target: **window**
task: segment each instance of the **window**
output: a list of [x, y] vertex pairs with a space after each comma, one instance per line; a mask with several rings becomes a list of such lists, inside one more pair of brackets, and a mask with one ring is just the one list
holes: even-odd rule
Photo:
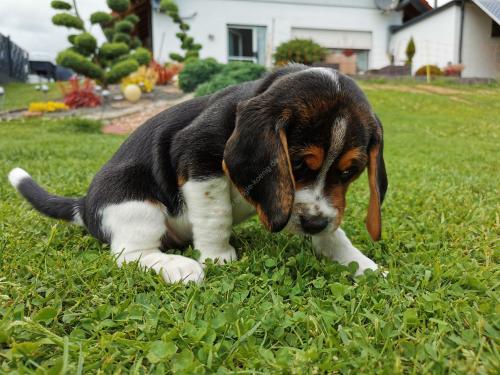
[[228, 61], [247, 61], [257, 63], [264, 65], [266, 57], [266, 27], [246, 26], [228, 26]]
[[491, 36], [494, 37], [500, 37], [500, 25], [493, 20], [492, 21], [492, 27]]

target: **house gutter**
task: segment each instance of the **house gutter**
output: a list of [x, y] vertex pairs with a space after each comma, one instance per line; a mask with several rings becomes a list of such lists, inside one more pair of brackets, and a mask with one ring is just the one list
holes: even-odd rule
[[465, 0], [462, 0], [461, 4], [460, 27], [459, 40], [459, 44], [458, 49], [459, 47], [458, 56], [458, 63], [460, 64], [462, 63], [463, 47], [463, 37], [464, 27], [465, 7]]

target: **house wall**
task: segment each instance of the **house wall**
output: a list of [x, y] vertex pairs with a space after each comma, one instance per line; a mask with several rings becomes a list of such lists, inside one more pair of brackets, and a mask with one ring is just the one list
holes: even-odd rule
[[[204, 48], [199, 52], [202, 58], [213, 57], [222, 62], [227, 62], [228, 52], [227, 25], [263, 26], [267, 27], [266, 38], [266, 65], [272, 65], [272, 53], [279, 44], [292, 38], [292, 28], [368, 31], [372, 34], [372, 47], [369, 56], [369, 69], [379, 68], [389, 63], [387, 52], [389, 37], [389, 26], [401, 24], [401, 14], [396, 12], [385, 13], [375, 7], [375, 0], [359, 0], [355, 2], [344, 0], [312, 0], [308, 1], [290, 0], [259, 0], [255, 1], [239, 0], [184, 0], [178, 2], [180, 15], [191, 25], [190, 35], [194, 37], [195, 41], [202, 44]], [[153, 50], [155, 58], [162, 62], [166, 61], [170, 52], [181, 52], [179, 42], [175, 36], [177, 28], [168, 16], [154, 12], [153, 17]]]
[[412, 74], [421, 66], [429, 64], [433, 64], [442, 68], [446, 66], [449, 61], [454, 64], [458, 63], [458, 43], [460, 27], [460, 7], [453, 5], [433, 15], [423, 19], [400, 30], [394, 33], [391, 39], [390, 46], [390, 51], [394, 54], [396, 66], [404, 64], [407, 59], [406, 54], [406, 47], [411, 37], [413, 37], [416, 48], [416, 52], [413, 59]]
[[463, 49], [463, 58], [464, 70], [462, 74], [463, 77], [481, 77], [500, 78], [500, 37], [491, 38], [491, 18], [478, 7], [474, 4], [468, 2], [465, 9], [464, 26]]

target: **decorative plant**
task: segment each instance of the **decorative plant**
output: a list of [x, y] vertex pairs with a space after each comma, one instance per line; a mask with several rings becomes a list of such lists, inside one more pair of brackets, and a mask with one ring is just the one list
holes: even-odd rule
[[87, 78], [81, 83], [79, 79], [75, 78], [70, 79], [68, 84], [60, 83], [59, 86], [63, 94], [64, 98], [64, 103], [70, 108], [93, 107], [99, 106], [101, 103], [101, 98], [95, 91], [95, 87], [93, 81]]
[[165, 85], [169, 83], [173, 77], [177, 73], [176, 69], [173, 68], [175, 67], [164, 66], [153, 60], [150, 64], [150, 68], [154, 70], [156, 73], [158, 77], [156, 84], [159, 85]]
[[209, 81], [201, 84], [196, 88], [195, 96], [201, 96], [211, 94], [228, 86], [261, 78], [266, 73], [266, 68], [262, 65], [245, 62], [231, 62], [228, 64], [224, 65], [221, 71], [213, 76]]
[[427, 69], [429, 69], [431, 77], [432, 76], [442, 76], [443, 74], [443, 72], [438, 66], [434, 65], [424, 65], [420, 67], [415, 73], [416, 76], [426, 76], [427, 74]]
[[187, 32], [190, 28], [188, 24], [182, 20], [179, 14], [178, 7], [174, 0], [161, 0], [160, 6], [160, 10], [168, 15], [172, 19], [174, 23], [178, 24], [180, 31], [176, 34], [177, 38], [181, 41], [181, 49], [185, 51], [184, 56], [176, 53], [171, 53], [170, 58], [175, 61], [182, 62], [194, 57], [196, 60], [199, 56], [199, 51], [202, 47], [202, 45], [198, 43], [195, 43], [193, 37], [189, 36]]
[[105, 86], [110, 83], [117, 83], [124, 77], [137, 70], [140, 65], [148, 65], [151, 60], [151, 53], [146, 49], [141, 47], [141, 42], [134, 34], [135, 27], [139, 20], [137, 16], [129, 12], [130, 0], [107, 0], [107, 4], [111, 11], [109, 13], [100, 11], [93, 13], [90, 17], [90, 23], [100, 25], [107, 40], [100, 47], [95, 37], [85, 28], [85, 24], [79, 14], [76, 4], [76, 0], [73, 0], [73, 5], [65, 1], [55, 0], [51, 2], [52, 8], [61, 11], [52, 17], [52, 21], [55, 25], [77, 30], [76, 34], [69, 35], [68, 39], [72, 46], [58, 54], [56, 63], [73, 70], [77, 73], [96, 80]]
[[318, 44], [311, 40], [307, 39], [293, 39], [278, 46], [274, 55], [276, 65], [283, 65], [289, 62], [302, 63], [308, 65], [318, 62], [320, 62], [326, 57], [326, 50]]
[[219, 73], [222, 69], [223, 65], [219, 63], [213, 58], [206, 58], [208, 59], [190, 61], [186, 63], [183, 69], [179, 75], [179, 87], [185, 92], [190, 92], [194, 91], [197, 87], [199, 85], [210, 80], [215, 74]]
[[28, 112], [36, 112], [41, 113], [48, 112], [66, 111], [70, 109], [69, 108], [65, 103], [50, 101], [46, 102], [33, 102], [29, 104]]
[[443, 72], [445, 76], [451, 76], [460, 77], [464, 69], [464, 65], [462, 64], [450, 64], [443, 68]]
[[142, 91], [147, 93], [151, 92], [154, 88], [158, 79], [158, 73], [151, 67], [141, 66], [136, 72], [132, 73], [126, 77], [122, 79], [121, 85], [123, 90], [128, 84], [136, 84], [140, 87]]
[[413, 58], [416, 52], [416, 47], [414, 42], [413, 37], [411, 37], [406, 48], [406, 53], [407, 59], [406, 64], [410, 66], [412, 65]]

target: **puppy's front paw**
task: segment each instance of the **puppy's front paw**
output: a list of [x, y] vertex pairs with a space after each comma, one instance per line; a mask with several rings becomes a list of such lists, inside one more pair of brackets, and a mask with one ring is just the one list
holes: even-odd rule
[[358, 266], [358, 268], [355, 273], [355, 276], [359, 276], [364, 274], [366, 270], [371, 269], [369, 270], [375, 271], [378, 269], [378, 265], [370, 259], [366, 257], [365, 258], [367, 259], [358, 260], [360, 259], [357, 260]]
[[167, 258], [162, 259], [160, 266], [161, 268], [160, 274], [167, 283], [173, 283], [180, 282], [187, 283], [191, 281], [198, 283], [202, 281], [204, 277], [203, 267], [200, 263], [193, 259], [178, 255], [167, 255]]
[[202, 252], [199, 260], [202, 264], [208, 259], [212, 259], [214, 263], [219, 265], [237, 260], [237, 255], [235, 250], [232, 246], [228, 246], [225, 250], [211, 251], [206, 251]]

